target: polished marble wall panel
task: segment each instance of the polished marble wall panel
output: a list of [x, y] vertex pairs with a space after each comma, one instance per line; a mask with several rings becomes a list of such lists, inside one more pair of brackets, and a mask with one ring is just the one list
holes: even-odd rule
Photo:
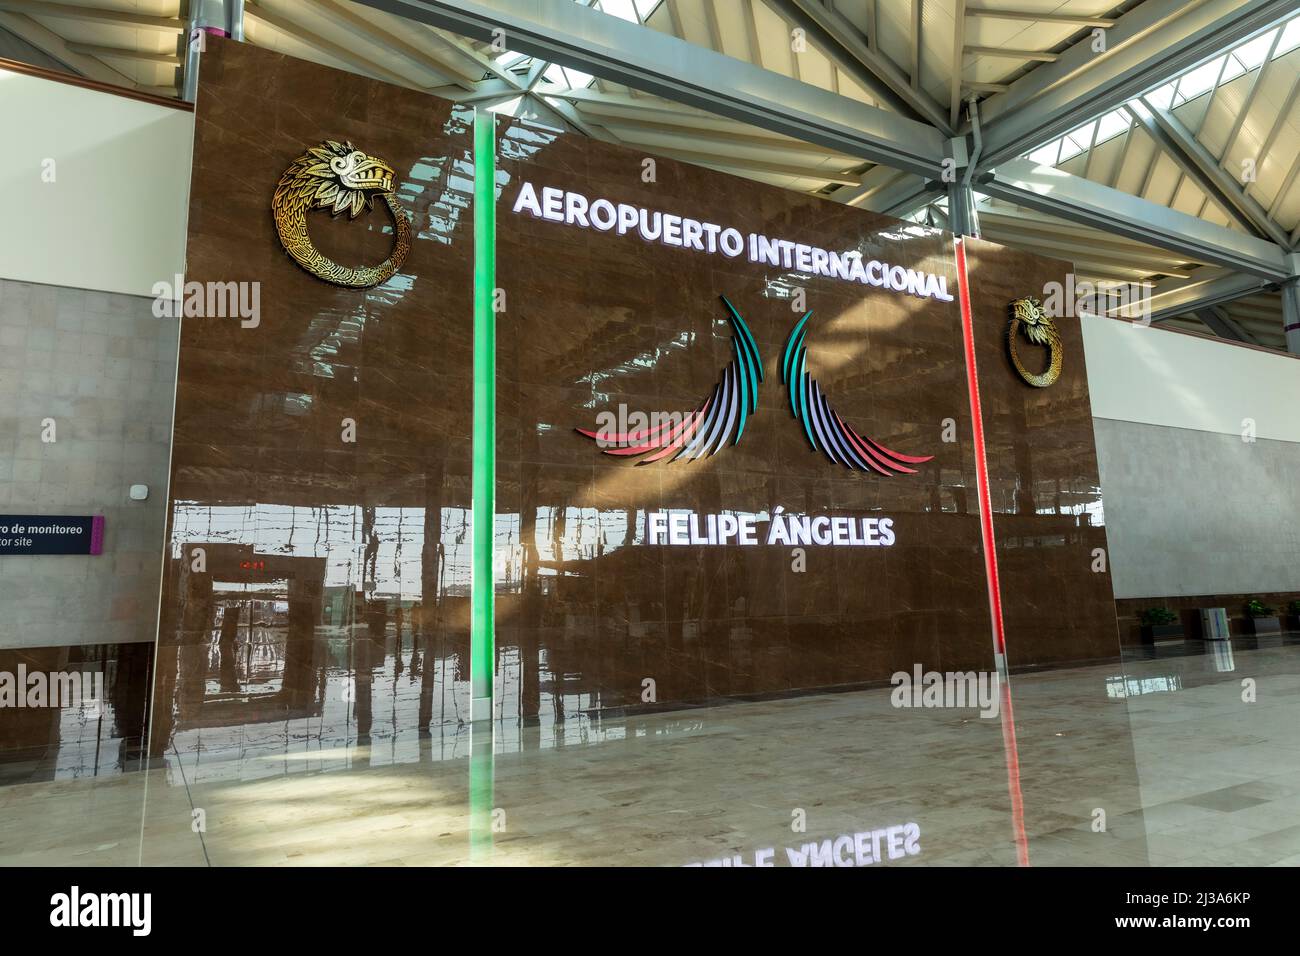
[[[643, 680], [654, 679], [659, 704], [878, 681], [917, 662], [936, 668], [990, 668], [992, 647], [974, 482], [969, 405], [957, 304], [645, 241], [512, 212], [524, 181], [662, 211], [938, 273], [955, 298], [957, 286], [950, 236], [878, 215], [659, 158], [654, 182], [642, 181], [642, 154], [516, 120], [501, 123], [498, 168], [497, 280], [509, 303], [498, 321], [498, 648], [509, 696], [506, 713], [642, 705]], [[739, 442], [704, 460], [639, 465], [605, 454], [573, 429], [594, 429], [601, 410], [688, 411], [707, 396], [733, 353], [720, 295], [733, 302], [754, 332], [766, 372], [757, 407]], [[809, 547], [800, 572], [788, 546], [667, 546], [646, 544], [646, 512], [659, 509], [768, 514], [779, 505], [790, 512], [894, 517], [898, 542], [892, 547]], [[798, 289], [813, 312], [807, 338], [810, 369], [847, 423], [890, 448], [934, 459], [891, 477], [854, 472], [811, 449], [790, 409], [777, 362], [788, 335], [801, 316]]]
[[[990, 669], [992, 642], [975, 488], [972, 430], [951, 237], [941, 232], [660, 158], [648, 183], [640, 154], [520, 119], [498, 121], [496, 283], [503, 297], [497, 320], [496, 643], [500, 713], [531, 718], [645, 705], [648, 678], [658, 706], [885, 681], [897, 669]], [[262, 317], [255, 329], [227, 320], [186, 320], [183, 327], [167, 568], [158, 663], [159, 710], [153, 750], [210, 747], [248, 734], [248, 725], [315, 720], [337, 738], [403, 733], [464, 716], [467, 687], [472, 307], [472, 113], [434, 98], [219, 40], [205, 60], [198, 113], [188, 255], [190, 280], [260, 280]], [[399, 276], [375, 291], [345, 291], [308, 276], [280, 250], [269, 213], [270, 195], [283, 168], [324, 137], [350, 140], [398, 169], [398, 198], [414, 217], [418, 239]], [[954, 299], [927, 298], [548, 221], [513, 211], [524, 181], [663, 211], [936, 273]], [[1057, 510], [1016, 512], [1018, 483], [1064, 482], [1085, 513], [1099, 503], [1078, 328], [1067, 346], [1079, 357], [1034, 429], [1015, 418], [1031, 412], [985, 384], [998, 517], [1027, 519], [999, 536], [1066, 537], [1065, 552], [1088, 551], [1096, 532]], [[765, 377], [741, 441], [702, 461], [639, 464], [606, 454], [574, 429], [595, 428], [600, 411], [681, 412], [700, 406], [734, 355], [721, 295], [735, 303], [755, 337]], [[892, 517], [898, 542], [892, 547], [670, 546], [647, 543], [647, 512], [668, 509], [758, 515], [760, 534], [777, 506], [789, 513]], [[1015, 566], [1019, 553], [1004, 558], [1008, 635], [1022, 633], [1012, 665], [1114, 656], [1113, 604], [1109, 649], [1089, 591], [1030, 635], [1046, 595], [1076, 586], [1069, 564]], [[932, 459], [891, 477], [849, 470], [810, 448], [777, 367], [786, 338], [807, 308], [809, 369], [846, 423], [889, 448]], [[350, 224], [315, 213], [312, 234], [321, 250], [340, 262], [379, 262], [392, 240], [378, 211]], [[975, 288], [1057, 275], [1064, 266], [982, 245], [971, 253]], [[980, 322], [981, 368], [993, 369], [998, 330]], [[1008, 300], [996, 287], [977, 294], [979, 316]], [[342, 441], [344, 418], [356, 421], [357, 442]]]
[[[1061, 375], [1053, 385], [1042, 389], [1026, 384], [1016, 373], [1006, 348], [1011, 301], [1028, 295], [1043, 299], [1050, 282], [1064, 284], [1071, 264], [968, 238], [966, 245], [970, 298], [1008, 659], [1011, 667], [1117, 658], [1118, 634], [1081, 327], [1076, 316], [1055, 317], [1064, 352]], [[1032, 371], [1047, 367], [1047, 349], [1029, 344], [1021, 335], [1019, 347], [1022, 362]]]
[[[235, 319], [185, 318], [182, 328], [169, 520], [170, 555], [164, 579], [153, 753], [261, 745], [269, 748], [417, 733], [435, 720], [458, 720], [467, 705], [472, 307], [472, 111], [420, 93], [213, 37], [205, 54], [198, 100], [187, 254], [187, 280], [260, 282], [260, 317], [254, 327]], [[413, 245], [398, 274], [376, 289], [354, 290], [331, 285], [304, 271], [282, 251], [270, 207], [277, 180], [295, 158], [325, 139], [348, 140], [396, 170], [396, 199], [412, 218]], [[323, 253], [344, 264], [378, 264], [393, 244], [392, 228], [382, 203], [353, 221], [315, 210], [307, 215], [313, 240]]]

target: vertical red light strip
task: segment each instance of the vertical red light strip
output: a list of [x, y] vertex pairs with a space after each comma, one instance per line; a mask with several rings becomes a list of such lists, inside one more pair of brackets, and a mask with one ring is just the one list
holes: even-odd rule
[[987, 469], [986, 453], [974, 342], [973, 323], [970, 304], [966, 258], [963, 239], [955, 236], [954, 242], [958, 272], [958, 287], [974, 440], [977, 483], [977, 495], [984, 549], [987, 582], [995, 650], [1000, 659], [1005, 659], [1005, 638]]
[[977, 492], [995, 656], [1001, 684], [1001, 721], [1014, 835], [1019, 865], [1029, 866], [1028, 847], [1024, 824], [1024, 810], [1014, 720], [1006, 661], [1005, 637], [988, 477], [985, 442], [977, 370], [966, 258], [963, 239], [955, 236], [954, 241], [957, 268], [958, 290], [974, 441]]

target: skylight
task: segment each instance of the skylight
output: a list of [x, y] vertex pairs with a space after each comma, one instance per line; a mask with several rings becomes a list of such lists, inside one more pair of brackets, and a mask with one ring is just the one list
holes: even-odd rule
[[[1216, 89], [1221, 85], [1262, 66], [1272, 49], [1272, 59], [1276, 59], [1300, 47], [1300, 14], [1283, 25], [1239, 45], [1233, 49], [1145, 94], [1145, 98], [1161, 109], [1173, 109]], [[1039, 165], [1056, 166], [1125, 132], [1131, 125], [1132, 121], [1125, 108], [1121, 107], [1027, 153], [1027, 157]]]

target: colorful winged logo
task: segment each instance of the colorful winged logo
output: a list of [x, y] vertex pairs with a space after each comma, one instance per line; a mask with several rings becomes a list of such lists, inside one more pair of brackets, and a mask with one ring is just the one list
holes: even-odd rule
[[832, 408], [817, 382], [807, 371], [807, 350], [803, 343], [811, 310], [798, 322], [788, 337], [781, 360], [782, 381], [788, 386], [791, 412], [801, 422], [807, 439], [813, 449], [822, 451], [830, 461], [858, 471], [872, 471], [888, 476], [898, 473], [915, 474], [917, 470], [907, 466], [928, 461], [934, 456], [909, 456], [892, 450], [858, 433]]
[[748, 417], [756, 411], [759, 385], [763, 380], [762, 363], [754, 337], [740, 314], [725, 296], [721, 298], [733, 331], [734, 358], [725, 368], [711, 396], [691, 412], [666, 417], [670, 420], [630, 432], [616, 433], [575, 429], [579, 433], [604, 445], [603, 453], [616, 456], [642, 456], [637, 465], [658, 461], [693, 460], [711, 456], [728, 444], [734, 445], [740, 441]]

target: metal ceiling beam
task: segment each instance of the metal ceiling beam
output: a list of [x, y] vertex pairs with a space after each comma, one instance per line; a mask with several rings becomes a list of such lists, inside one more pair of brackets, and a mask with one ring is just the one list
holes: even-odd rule
[[1236, 117], [1231, 130], [1217, 158], [1221, 164], [1227, 163], [1235, 146], [1246, 118], [1252, 109], [1263, 81], [1269, 70], [1277, 64], [1276, 53], [1284, 32], [1283, 28], [1277, 28], [1263, 60], [1250, 81], [1248, 90], [1241, 105], [1236, 112]]
[[[846, 165], [861, 165], [861, 161], [841, 154], [827, 152], [825, 148], [789, 139], [778, 138], [774, 135], [755, 136], [752, 132], [742, 132], [652, 121], [639, 117], [631, 117], [588, 107], [582, 112], [590, 113], [604, 125], [622, 127], [641, 133], [690, 137], [692, 147], [708, 147], [726, 156], [727, 146], [739, 146], [745, 148], [804, 155], [812, 164], [834, 159]], [[568, 99], [562, 94], [546, 94], [547, 99]], [[851, 181], [857, 183], [856, 175]], [[747, 161], [756, 157], [746, 157]]]
[[1228, 47], [1267, 30], [1295, 13], [1295, 0], [1207, 0], [1193, 5], [1184, 0], [1144, 0], [1105, 33], [1106, 51], [1094, 52], [1092, 37], [1087, 37], [1064, 51], [1054, 63], [1041, 65], [1010, 85], [1010, 89], [981, 103], [985, 147], [981, 167], [987, 169], [1026, 153], [1219, 54]]
[[180, 56], [175, 53], [164, 53], [148, 52], [133, 48], [125, 48], [85, 43], [67, 42], [67, 48], [73, 52], [96, 57], [122, 58], [174, 66], [178, 66], [182, 63]]
[[785, 77], [576, 3], [529, 0], [357, 0], [371, 7], [482, 40], [491, 40], [495, 31], [503, 31], [510, 49], [575, 68], [612, 81], [858, 157], [934, 178], [940, 175], [945, 139], [937, 128]]
[[1218, 306], [1209, 306], [1195, 310], [1196, 317], [1219, 337], [1251, 344], [1258, 344], [1254, 337], [1248, 333], [1234, 320]]
[[417, 89], [430, 88], [411, 77], [398, 73], [357, 53], [351, 48], [338, 44], [310, 31], [298, 23], [273, 10], [248, 1], [244, 12], [245, 20], [251, 19], [309, 45], [341, 62], [348, 64], [359, 72], [395, 85]]
[[1003, 163], [996, 170], [976, 177], [979, 190], [1002, 200], [1178, 253], [1196, 261], [1224, 266], [1279, 281], [1292, 275], [1293, 259], [1280, 245], [1217, 225], [1048, 166], [1040, 166], [1026, 159]]
[[97, 58], [74, 51], [64, 39], [27, 16], [0, 10], [0, 26], [69, 68], [75, 73], [90, 79], [126, 88], [145, 89], [130, 78]]
[[68, 66], [17, 35], [0, 26], [0, 58], [16, 61], [56, 72], [70, 72]]
[[965, 0], [956, 0], [953, 14], [954, 22], [953, 54], [950, 81], [949, 128], [955, 130], [959, 127], [961, 94], [965, 46]]
[[1170, 274], [1187, 262], [1184, 256], [1118, 236], [1101, 233], [1036, 213], [1023, 212], [1001, 204], [990, 203], [980, 213], [999, 228], [1042, 239], [1074, 244], [1083, 252], [1099, 251], [1116, 256], [1129, 262], [1140, 260], [1148, 268], [1148, 272]]
[[550, 97], [558, 97], [578, 103], [593, 104], [592, 111], [597, 113], [597, 107], [614, 107], [625, 110], [658, 114], [662, 117], [681, 116], [708, 122], [717, 122], [716, 115], [703, 112], [698, 109], [662, 99], [636, 96], [600, 89], [594, 87], [549, 91], [545, 94]]
[[910, 72], [909, 83], [912, 88], [919, 89], [921, 84], [922, 58], [923, 54], [922, 39], [922, 6], [923, 0], [911, 0], [911, 33], [909, 45], [910, 49]]
[[542, 106], [550, 110], [578, 131], [591, 138], [617, 143], [623, 142], [621, 138], [604, 126], [598, 126], [589, 122], [571, 103], [561, 100], [556, 101], [548, 97], [539, 96], [534, 98], [534, 102], [540, 102]]
[[1271, 283], [1262, 277], [1230, 271], [1217, 267], [1201, 267], [1184, 279], [1171, 279], [1158, 281], [1150, 297], [1152, 319], [1156, 319], [1176, 316], [1253, 295], [1270, 287]]
[[1107, 28], [1113, 26], [1116, 20], [1108, 18], [1081, 16], [1067, 14], [970, 7], [966, 9], [967, 16], [981, 18], [1038, 22], [1084, 27]]
[[697, 165], [717, 167], [742, 174], [752, 172], [766, 175], [801, 179], [819, 182], [851, 185], [857, 182], [858, 177], [831, 169], [818, 169], [807, 166], [795, 166], [739, 157], [717, 152], [703, 152], [656, 144], [647, 144], [625, 137], [624, 142], [630, 146], [642, 146], [664, 156]]
[[807, 39], [881, 103], [896, 112], [928, 123], [947, 133], [951, 133], [946, 111], [924, 91], [912, 85], [907, 75], [886, 56], [872, 47], [851, 22], [836, 11], [814, 0], [767, 0], [768, 5], [792, 26], [804, 29]]
[[[432, 56], [428, 51], [401, 37], [384, 29], [378, 24], [360, 15], [353, 4], [344, 0], [315, 0], [316, 9], [354, 34], [358, 34], [383, 49], [387, 49], [420, 68], [451, 81], [467, 89], [473, 89], [475, 83], [481, 79], [484, 71], [481, 67], [468, 69]], [[411, 31], [412, 40], [417, 35], [427, 35], [427, 31]]]
[[884, 166], [876, 166], [860, 177], [857, 185], [840, 187], [829, 194], [830, 199], [863, 209], [903, 218], [946, 193], [946, 185], [939, 181], [899, 172]]
[[182, 31], [185, 27], [185, 21], [179, 18], [146, 14], [133, 11], [108, 9], [36, 0], [0, 0], [0, 11], [19, 13], [59, 19], [70, 19], [136, 27], [148, 27], [171, 31]]
[[1043, 51], [974, 45], [965, 46], [965, 52], [975, 55], [996, 57], [1049, 63], [1054, 62], [1059, 58], [1058, 54], [1047, 51]]
[[1143, 96], [1126, 107], [1137, 122], [1209, 197], [1248, 230], [1281, 245], [1288, 245], [1287, 233], [1270, 218], [1262, 206], [1246, 193], [1242, 185], [1223, 168], [1209, 151], [1172, 112], [1161, 109]]

